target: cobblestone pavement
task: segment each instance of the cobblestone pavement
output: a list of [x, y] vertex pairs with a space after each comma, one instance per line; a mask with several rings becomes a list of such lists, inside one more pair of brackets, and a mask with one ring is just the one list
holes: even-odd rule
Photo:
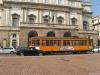
[[18, 56], [15, 54], [0, 54], [0, 58], [1, 57], [7, 56], [5, 57], [10, 56]]
[[0, 56], [0, 75], [100, 75], [100, 54], [84, 54], [82, 55], [61, 55], [45, 56]]

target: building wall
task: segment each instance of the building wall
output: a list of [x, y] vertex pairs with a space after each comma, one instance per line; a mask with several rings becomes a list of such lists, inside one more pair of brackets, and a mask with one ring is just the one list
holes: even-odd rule
[[[2, 36], [2, 38], [0, 40], [2, 45], [2, 40], [6, 38], [10, 38], [10, 42], [6, 45], [8, 46], [12, 46], [12, 40], [16, 40], [17, 42], [17, 46], [27, 46], [28, 38], [28, 33], [31, 31], [36, 31], [40, 37], [41, 36], [46, 37], [48, 31], [54, 31], [57, 38], [58, 37], [63, 37], [64, 33], [67, 32], [71, 32], [72, 36], [80, 35], [78, 36], [81, 37], [80, 34], [84, 36], [83, 32], [84, 33], [85, 33], [87, 38], [90, 35], [88, 34], [95, 34], [95, 36], [93, 36], [96, 40], [97, 35], [96, 35], [97, 33], [92, 31], [92, 33], [91, 33], [92, 27], [91, 29], [92, 23], [92, 18], [91, 3], [86, 1], [84, 2], [83, 2], [79, 0], [63, 0], [60, 2], [57, 0], [24, 0], [2, 0], [0, 3], [0, 33]], [[19, 17], [19, 24], [18, 22], [17, 26], [13, 26], [13, 21], [12, 16], [13, 14], [17, 14]], [[44, 15], [49, 15], [50, 17], [50, 22], [47, 24], [46, 25], [43, 21], [43, 16], [46, 16]], [[29, 15], [34, 15], [36, 18], [34, 24], [29, 23], [29, 18], [28, 20]], [[88, 22], [89, 29], [86, 31], [83, 30], [83, 22], [84, 20]], [[62, 24], [58, 24], [57, 21], [57, 17], [59, 17], [59, 16], [63, 17], [63, 22]], [[70, 20], [73, 18], [75, 18], [77, 21], [75, 25], [72, 25], [72, 21]], [[10, 35], [12, 34], [16, 34], [16, 38], [12, 38], [12, 36], [8, 36], [8, 31]]]
[[93, 22], [93, 29], [97, 31], [98, 33], [98, 38], [99, 42], [98, 42], [100, 46], [100, 16], [95, 16], [95, 18], [94, 16], [92, 20]]

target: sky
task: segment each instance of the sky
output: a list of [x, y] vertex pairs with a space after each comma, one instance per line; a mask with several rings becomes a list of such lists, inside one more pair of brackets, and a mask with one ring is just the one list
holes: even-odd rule
[[92, 6], [93, 16], [95, 16], [100, 15], [100, 0], [92, 0]]

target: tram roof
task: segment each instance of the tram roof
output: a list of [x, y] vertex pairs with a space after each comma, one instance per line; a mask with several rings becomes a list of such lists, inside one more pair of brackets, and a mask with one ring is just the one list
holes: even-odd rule
[[50, 38], [53, 39], [51, 38], [60, 39], [89, 39], [89, 38], [77, 37], [30, 37], [33, 38]]

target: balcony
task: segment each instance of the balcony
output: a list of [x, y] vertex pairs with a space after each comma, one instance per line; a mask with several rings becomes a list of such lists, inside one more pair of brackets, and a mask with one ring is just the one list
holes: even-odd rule
[[51, 28], [56, 29], [54, 28], [59, 29], [77, 29], [78, 27], [78, 25], [72, 25], [60, 24], [62, 25], [56, 24], [49, 24], [37, 23], [32, 24], [26, 23], [21, 22], [20, 27], [25, 27], [30, 28], [34, 27], [32, 28]]

